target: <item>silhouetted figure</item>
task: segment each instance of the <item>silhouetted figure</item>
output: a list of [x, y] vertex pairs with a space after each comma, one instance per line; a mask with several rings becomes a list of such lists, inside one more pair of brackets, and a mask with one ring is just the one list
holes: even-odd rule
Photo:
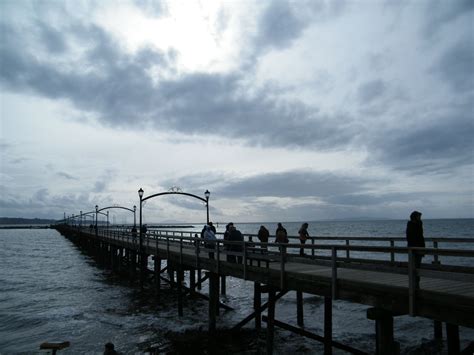
[[141, 230], [142, 236], [145, 236], [147, 232], [147, 226], [145, 223], [143, 226], [142, 224]]
[[286, 229], [282, 226], [281, 222], [280, 224], [279, 222], [275, 233], [276, 239], [275, 238], [275, 243], [288, 243], [288, 235]]
[[[268, 230], [265, 226], [262, 225], [260, 228], [257, 236], [260, 242], [263, 243], [268, 243], [268, 242], [270, 235], [269, 231]], [[261, 248], [265, 250], [267, 250], [267, 245], [262, 245]]]
[[[423, 224], [421, 220], [422, 213], [417, 211], [413, 211], [410, 216], [410, 219], [407, 223], [406, 231], [407, 245], [409, 247], [420, 247], [424, 248], [425, 244], [423, 230]], [[414, 255], [415, 259], [415, 267], [418, 268], [421, 266], [421, 261], [424, 255], [417, 253]]]
[[213, 222], [209, 222], [209, 224], [208, 224], [211, 229], [215, 235], [217, 233], [216, 228], [213, 224]]
[[[309, 237], [309, 234], [307, 230], [308, 226], [308, 223], [303, 223], [301, 227], [298, 232], [299, 236], [300, 243], [304, 245]], [[304, 250], [304, 248], [300, 248], [300, 256], [304, 256], [305, 255]]]
[[[275, 243], [286, 244], [289, 242], [288, 237], [287, 230], [283, 227], [281, 223], [278, 223], [278, 225], [275, 234], [276, 238], [275, 239]], [[281, 245], [279, 248], [280, 252], [281, 253], [284, 249]], [[283, 260], [286, 260], [286, 255], [283, 255]]]
[[[232, 224], [229, 229], [229, 241], [234, 242], [243, 242], [244, 240], [243, 236], [240, 231], [236, 229], [236, 227]], [[242, 253], [243, 251], [243, 245], [240, 243], [236, 243], [231, 245], [230, 246], [230, 250], [233, 252], [238, 253]], [[236, 263], [236, 259], [239, 264], [243, 263], [242, 262], [242, 258], [243, 259], [242, 255], [237, 256], [237, 260], [235, 255], [230, 255], [228, 261]]]
[[[205, 242], [205, 247], [209, 249], [215, 249], [215, 245], [216, 237], [211, 227], [211, 226], [206, 225], [204, 228], [204, 232], [203, 235]], [[210, 259], [214, 259], [214, 252], [209, 252], [209, 257]]]
[[[224, 241], [228, 241], [229, 239], [230, 233], [230, 229], [233, 225], [233, 223], [231, 222], [226, 225], [226, 229], [223, 236]], [[228, 244], [224, 244], [224, 249], [229, 251], [231, 250], [231, 246]], [[231, 258], [232, 259], [230, 255], [227, 255], [227, 261], [231, 262]]]
[[114, 344], [109, 342], [105, 344], [105, 349], [103, 354], [106, 355], [116, 355], [117, 353], [114, 348]]
[[131, 230], [132, 234], [133, 241], [135, 241], [137, 237], [137, 229], [135, 225]]

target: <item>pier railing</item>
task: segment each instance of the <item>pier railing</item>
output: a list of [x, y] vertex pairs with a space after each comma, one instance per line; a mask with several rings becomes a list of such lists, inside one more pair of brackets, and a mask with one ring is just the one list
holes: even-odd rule
[[[427, 244], [431, 243], [433, 247], [423, 248], [409, 248], [395, 245], [404, 242], [405, 238], [337, 237], [312, 237], [310, 243], [305, 244], [295, 243], [282, 244], [274, 243], [262, 243], [254, 241], [255, 235], [245, 235], [244, 241], [229, 241], [221, 239], [210, 241], [200, 238], [200, 233], [186, 231], [152, 230], [148, 231], [141, 242], [145, 252], [151, 254], [158, 252], [165, 253], [167, 259], [174, 259], [182, 264], [185, 259], [188, 266], [207, 269], [219, 273], [222, 267], [232, 266], [238, 277], [248, 279], [249, 272], [258, 272], [279, 276], [281, 290], [286, 288], [288, 276], [299, 272], [291, 270], [290, 264], [295, 263], [325, 266], [330, 280], [332, 298], [337, 299], [341, 277], [339, 273], [344, 269], [358, 269], [404, 275], [406, 282], [405, 286], [408, 292], [410, 315], [416, 315], [419, 292], [429, 290], [423, 280], [432, 279], [457, 281], [474, 285], [474, 240], [470, 238], [426, 238]], [[126, 229], [100, 228], [97, 232], [98, 238], [139, 251], [138, 234]], [[424, 255], [425, 262], [418, 268], [415, 260], [417, 255]], [[390, 246], [370, 245], [361, 245], [368, 242], [388, 243]], [[88, 231], [83, 227], [84, 236], [95, 237], [95, 232]], [[439, 248], [440, 244], [454, 246], [458, 248]], [[306, 252], [302, 257], [299, 253], [300, 248]], [[435, 291], [449, 294], [450, 290]], [[441, 260], [450, 262], [442, 265]], [[298, 240], [296, 236], [291, 241]]]

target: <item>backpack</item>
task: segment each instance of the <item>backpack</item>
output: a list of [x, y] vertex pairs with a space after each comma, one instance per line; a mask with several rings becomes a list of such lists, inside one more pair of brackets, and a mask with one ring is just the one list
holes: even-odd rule
[[276, 236], [276, 242], [279, 243], [288, 243], [288, 239], [286, 234], [284, 230], [282, 229], [281, 229], [277, 231]]

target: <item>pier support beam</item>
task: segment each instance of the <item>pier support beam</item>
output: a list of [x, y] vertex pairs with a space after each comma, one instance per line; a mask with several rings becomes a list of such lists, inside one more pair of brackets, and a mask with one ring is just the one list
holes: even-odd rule
[[209, 332], [213, 332], [216, 330], [216, 326], [217, 310], [219, 306], [219, 275], [211, 272], [209, 275]]
[[393, 327], [393, 314], [386, 310], [379, 308], [371, 308], [367, 310], [367, 315], [368, 319], [375, 320], [376, 322], [375, 326], [376, 330], [376, 354], [381, 355], [395, 355], [399, 354], [400, 348], [398, 342], [394, 342]]
[[443, 338], [442, 323], [441, 321], [434, 320], [434, 339], [437, 341], [442, 341]]
[[196, 285], [196, 271], [195, 269], [191, 269], [189, 272], [190, 289], [194, 291], [195, 291]]
[[199, 283], [198, 281], [197, 288], [199, 290], [201, 290], [201, 284], [202, 274], [201, 269], [198, 269], [197, 271], [198, 279]]
[[177, 282], [178, 302], [178, 314], [180, 317], [183, 316], [183, 297], [182, 284], [184, 280], [184, 272], [180, 266], [177, 272]]
[[324, 300], [324, 355], [331, 355], [332, 353], [332, 298], [330, 297], [325, 297]]
[[154, 277], [155, 291], [158, 298], [160, 294], [161, 280], [160, 278], [161, 274], [161, 258], [155, 255], [154, 258]]
[[269, 289], [268, 307], [267, 330], [267, 355], [273, 355], [274, 335], [275, 315], [276, 293], [275, 288], [270, 286]]
[[459, 330], [459, 326], [454, 324], [446, 323], [447, 342], [448, 344], [448, 354], [451, 355], [456, 355], [460, 354], [460, 345]]
[[301, 291], [296, 291], [297, 305], [297, 322], [298, 326], [302, 327], [304, 326], [304, 322], [303, 303], [303, 292]]
[[260, 331], [261, 327], [261, 284], [258, 282], [254, 282], [254, 300], [255, 320], [255, 329]]
[[225, 275], [221, 275], [221, 295], [226, 295], [226, 277]]

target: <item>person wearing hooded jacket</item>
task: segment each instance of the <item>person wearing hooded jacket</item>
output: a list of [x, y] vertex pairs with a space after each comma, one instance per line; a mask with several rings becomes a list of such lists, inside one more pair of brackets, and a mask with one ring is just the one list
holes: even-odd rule
[[[410, 219], [407, 223], [406, 231], [407, 247], [420, 247], [425, 248], [425, 243], [423, 229], [423, 224], [421, 220], [422, 213], [417, 211], [413, 211], [410, 216]], [[424, 255], [417, 253], [414, 255], [415, 259], [415, 267], [418, 268], [421, 266], [421, 261]]]
[[[216, 237], [212, 229], [209, 225], [205, 225], [203, 231], [203, 238], [205, 241], [205, 247], [209, 249], [215, 249], [215, 243]], [[214, 259], [214, 252], [209, 252], [209, 257], [210, 259]]]

